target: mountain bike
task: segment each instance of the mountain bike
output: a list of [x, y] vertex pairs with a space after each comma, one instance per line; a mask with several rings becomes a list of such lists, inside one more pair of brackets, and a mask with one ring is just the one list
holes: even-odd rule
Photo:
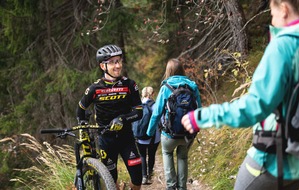
[[76, 174], [74, 180], [74, 185], [77, 190], [87, 190], [91, 189], [96, 190], [116, 190], [116, 185], [109, 171], [106, 167], [100, 160], [99, 152], [96, 150], [99, 150], [94, 136], [91, 130], [95, 129], [100, 131], [101, 134], [108, 130], [110, 126], [86, 125], [79, 125], [71, 128], [61, 129], [41, 129], [41, 134], [52, 133], [57, 133], [56, 137], [64, 139], [68, 136], [77, 137], [72, 131], [79, 131], [78, 137], [74, 147], [76, 160]]

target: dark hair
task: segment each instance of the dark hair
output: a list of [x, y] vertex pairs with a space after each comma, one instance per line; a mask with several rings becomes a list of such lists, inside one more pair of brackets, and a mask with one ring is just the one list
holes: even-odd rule
[[178, 75], [186, 76], [185, 75], [185, 71], [182, 63], [177, 59], [171, 59], [169, 60], [168, 60], [165, 72], [163, 78], [163, 80], [165, 80], [171, 76]]

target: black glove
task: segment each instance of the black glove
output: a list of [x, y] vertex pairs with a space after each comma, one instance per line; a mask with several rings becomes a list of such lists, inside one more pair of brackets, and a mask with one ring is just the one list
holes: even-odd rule
[[119, 117], [113, 119], [110, 123], [110, 131], [120, 131], [123, 127], [123, 121], [122, 117], [119, 116]]

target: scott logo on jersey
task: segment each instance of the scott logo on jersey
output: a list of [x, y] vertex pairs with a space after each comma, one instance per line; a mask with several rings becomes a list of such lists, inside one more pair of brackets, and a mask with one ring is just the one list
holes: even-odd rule
[[112, 100], [125, 99], [129, 91], [129, 88], [127, 87], [118, 87], [120, 88], [104, 89], [97, 89], [96, 92], [97, 97], [98, 95], [98, 100], [101, 101], [108, 101]]
[[122, 95], [109, 95], [111, 96], [108, 95], [103, 97], [99, 97], [99, 100], [105, 101], [110, 100], [114, 100], [121, 99], [126, 97], [126, 94]]

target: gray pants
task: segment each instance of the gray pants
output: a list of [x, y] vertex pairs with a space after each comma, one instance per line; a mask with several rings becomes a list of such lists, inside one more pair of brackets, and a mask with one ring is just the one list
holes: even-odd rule
[[[247, 156], [246, 156], [239, 170], [234, 188], [234, 190], [277, 190], [277, 178], [273, 176], [262, 167], [257, 164], [251, 157]], [[283, 190], [298, 190], [299, 188], [299, 180], [285, 180], [284, 182], [284, 186]]]
[[[165, 177], [166, 181], [167, 189], [172, 189], [185, 190], [187, 189], [186, 182], [187, 184], [188, 168], [188, 153], [191, 143], [192, 145], [193, 139], [190, 139], [187, 143], [185, 139], [172, 139], [167, 137], [163, 135], [161, 135], [161, 141], [163, 158], [164, 170]], [[176, 148], [177, 164], [177, 171], [176, 173], [174, 162], [174, 151]]]

